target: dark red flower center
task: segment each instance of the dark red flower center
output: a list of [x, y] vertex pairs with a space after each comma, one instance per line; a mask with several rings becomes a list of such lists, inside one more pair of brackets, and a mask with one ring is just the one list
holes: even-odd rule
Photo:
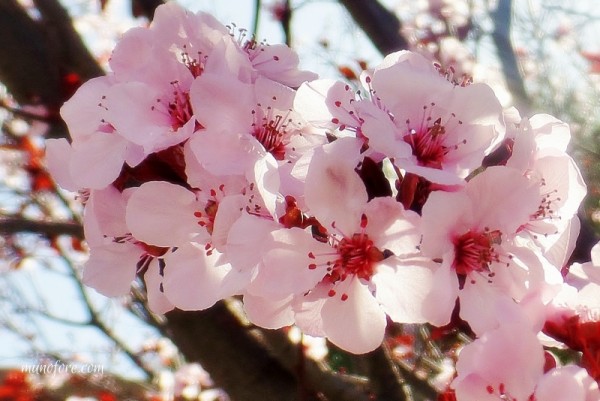
[[501, 242], [501, 232], [497, 230], [492, 231], [486, 230], [483, 232], [475, 232], [470, 230], [454, 240], [455, 256], [453, 267], [458, 275], [467, 275], [472, 272], [486, 272], [493, 275], [490, 271], [490, 263], [500, 261], [499, 253], [495, 250], [494, 245], [499, 245]]
[[364, 231], [367, 224], [367, 217], [363, 214], [361, 220], [361, 232], [353, 234], [352, 236], [345, 236], [333, 245], [337, 252], [337, 258], [332, 262], [328, 262], [329, 266], [329, 272], [325, 279], [332, 283], [345, 280], [349, 276], [353, 275], [366, 280], [370, 280], [374, 273], [375, 265], [385, 258], [384, 253], [377, 248], [369, 237]]
[[425, 126], [419, 129], [411, 129], [408, 134], [403, 137], [403, 140], [411, 146], [413, 150], [413, 154], [422, 166], [430, 167], [438, 169], [442, 169], [442, 163], [447, 152], [444, 142], [446, 129], [442, 124], [440, 117], [430, 125]]

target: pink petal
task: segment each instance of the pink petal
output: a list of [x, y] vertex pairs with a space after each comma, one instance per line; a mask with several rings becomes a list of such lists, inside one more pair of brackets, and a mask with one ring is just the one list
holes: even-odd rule
[[589, 375], [586, 370], [578, 366], [570, 365], [552, 369], [548, 372], [540, 379], [535, 392], [535, 401], [591, 401], [600, 399], [600, 392], [597, 384]]
[[125, 295], [129, 293], [132, 281], [135, 279], [136, 271], [136, 266], [142, 251], [136, 246], [132, 244], [123, 244], [111, 243], [104, 246], [92, 247], [90, 251], [90, 256], [84, 267], [82, 282], [86, 285], [92, 287], [105, 296], [112, 297]]
[[208, 233], [198, 224], [198, 220], [193, 215], [198, 210], [199, 206], [195, 201], [195, 197], [193, 193], [180, 186], [161, 181], [152, 181], [143, 184], [133, 192], [127, 203], [126, 219], [127, 225], [135, 238], [148, 244], [167, 247], [181, 245], [191, 240], [195, 235]]
[[505, 167], [500, 166], [489, 168], [472, 179], [465, 188], [467, 193], [476, 206], [472, 211], [474, 221], [478, 223], [477, 229], [482, 230], [486, 227], [493, 229], [499, 229], [504, 235], [516, 232], [518, 228], [528, 222], [531, 215], [538, 209], [540, 196], [538, 186], [533, 184], [517, 170]]
[[283, 327], [292, 325], [294, 322], [294, 315], [291, 306], [292, 295], [279, 300], [266, 299], [248, 294], [244, 294], [244, 309], [249, 320], [253, 323], [261, 327], [269, 329], [277, 329]]
[[169, 301], [176, 307], [183, 310], [202, 310], [208, 308], [221, 299], [234, 294], [226, 294], [222, 292], [222, 283], [232, 267], [220, 262], [221, 254], [214, 250], [210, 256], [201, 246], [189, 245], [179, 247], [176, 251], [168, 253], [164, 256], [165, 263], [163, 285], [164, 292]]
[[250, 128], [252, 121], [252, 111], [256, 104], [253, 86], [240, 81], [234, 76], [225, 74], [205, 73], [194, 80], [190, 90], [190, 99], [195, 116], [199, 123], [205, 128], [212, 131], [218, 130], [225, 131], [232, 131], [232, 133], [240, 133]]
[[414, 212], [405, 210], [401, 204], [391, 197], [380, 197], [371, 200], [364, 209], [364, 213], [368, 220], [365, 231], [374, 242], [379, 249], [387, 249], [393, 252], [397, 256], [409, 254], [415, 254], [418, 250], [421, 243], [420, 219], [419, 215]]
[[459, 283], [455, 271], [449, 266], [453, 258], [443, 257], [444, 262], [435, 268], [432, 279], [432, 290], [424, 300], [422, 305], [423, 313], [427, 320], [432, 324], [436, 326], [442, 326], [448, 324], [451, 318], [459, 292]]
[[83, 142], [79, 142], [72, 152], [72, 157], [70, 161], [70, 165], [71, 175], [76, 183], [81, 187], [96, 189], [101, 189], [106, 187], [117, 179], [123, 166], [127, 144], [127, 140], [115, 134], [96, 133]]
[[544, 114], [536, 114], [529, 119], [530, 126], [535, 132], [535, 140], [537, 145], [540, 149], [549, 148], [553, 148], [565, 152], [570, 141], [571, 135], [568, 124], [550, 115]]
[[229, 234], [231, 228], [234, 224], [242, 215], [248, 199], [243, 195], [239, 195], [230, 195], [223, 198], [218, 204], [217, 213], [214, 220], [211, 241], [212, 245], [217, 249], [222, 250], [227, 245], [227, 241]]
[[[470, 198], [463, 192], [451, 192], [434, 191], [430, 195], [422, 210], [421, 227], [423, 235], [422, 250], [424, 255], [435, 258], [439, 258], [446, 253], [454, 250], [453, 238], [456, 234], [461, 235], [471, 229], [474, 224], [473, 217], [470, 212], [475, 206]], [[450, 209], [453, 213], [447, 213]]]
[[101, 76], [90, 80], [84, 83], [77, 91], [62, 107], [60, 111], [61, 116], [68, 126], [71, 137], [76, 142], [97, 131], [98, 127], [103, 124], [102, 120], [105, 115], [105, 108], [98, 105], [113, 83], [111, 77], [105, 76]]
[[347, 235], [351, 235], [357, 227], [362, 210], [368, 199], [364, 184], [354, 169], [358, 162], [361, 143], [354, 138], [341, 138], [316, 150], [307, 174], [305, 188], [305, 195], [306, 203], [310, 210], [325, 227], [329, 228], [333, 222]]
[[57, 139], [50, 138], [46, 140], [46, 161], [48, 170], [56, 182], [63, 188], [74, 192], [81, 188], [75, 182], [71, 174], [68, 161], [72, 158], [73, 149], [67, 140], [63, 138]]
[[428, 321], [423, 311], [424, 301], [432, 290], [433, 278], [432, 267], [434, 263], [427, 259], [403, 261], [396, 257], [388, 257], [377, 266], [377, 273], [371, 278], [376, 287], [375, 297], [392, 320], [399, 323], [424, 323]]
[[264, 203], [267, 212], [272, 216], [276, 215], [275, 211], [278, 200], [281, 196], [279, 192], [280, 182], [280, 178], [277, 163], [273, 156], [269, 152], [258, 158], [253, 168], [247, 178], [251, 182], [256, 183], [256, 188], [260, 195]]
[[239, 218], [234, 222], [229, 231], [225, 252], [234, 269], [241, 271], [252, 271], [262, 260], [265, 246], [270, 244], [269, 235], [273, 230], [280, 228], [279, 225], [270, 220], [262, 218], [243, 212]]
[[157, 260], [153, 260], [150, 265], [144, 276], [148, 297], [148, 305], [151, 311], [158, 314], [163, 314], [175, 308], [167, 298], [162, 290], [162, 285], [163, 277], [160, 273]]
[[[369, 352], [381, 345], [384, 335], [387, 322], [385, 314], [367, 286], [362, 283], [357, 277], [353, 277], [335, 286], [335, 290], [338, 295], [328, 298], [325, 302], [322, 309], [323, 329], [330, 341], [344, 350], [357, 354]], [[347, 294], [347, 299], [343, 300], [341, 294]]]
[[251, 60], [254, 67], [260, 74], [272, 80], [294, 88], [299, 87], [303, 82], [313, 80], [317, 78], [318, 74], [308, 71], [303, 71], [298, 69], [299, 58], [293, 50], [284, 44], [273, 44], [275, 45], [260, 46], [259, 51], [255, 52]]
[[243, 135], [236, 131], [223, 131], [219, 129], [212, 129], [199, 132], [190, 139], [189, 146], [195, 157], [200, 163], [203, 168], [216, 175], [244, 175], [252, 169], [257, 160], [261, 157], [261, 153], [258, 142], [252, 137], [248, 135]]
[[280, 299], [289, 294], [302, 294], [314, 288], [323, 278], [327, 272], [326, 264], [318, 265], [318, 260], [310, 256], [311, 253], [315, 255], [332, 253], [332, 248], [328, 245], [315, 241], [310, 232], [297, 228], [290, 229], [279, 229], [271, 233], [272, 240], [267, 247], [262, 248], [263, 263], [259, 268], [257, 275], [247, 289], [250, 294], [271, 299]]
[[294, 102], [294, 110], [298, 112], [304, 119], [318, 127], [323, 128], [335, 129], [339, 125], [345, 125], [350, 127], [354, 127], [359, 125], [355, 110], [355, 95], [348, 85], [338, 81], [323, 79], [302, 84], [298, 89]]
[[[97, 226], [102, 236], [114, 237], [123, 235], [129, 231], [125, 223], [125, 219], [126, 203], [124, 194], [120, 192], [113, 186], [109, 186], [102, 190], [91, 191], [88, 201], [85, 208], [84, 221], [86, 225], [93, 221], [92, 225]], [[86, 231], [85, 236], [88, 241], [90, 232]]]
[[306, 334], [317, 337], [325, 337], [326, 335], [323, 329], [322, 308], [325, 303], [328, 299], [328, 292], [331, 286], [327, 284], [320, 284], [307, 294], [296, 297], [293, 301], [292, 305], [295, 316], [295, 321], [298, 327]]

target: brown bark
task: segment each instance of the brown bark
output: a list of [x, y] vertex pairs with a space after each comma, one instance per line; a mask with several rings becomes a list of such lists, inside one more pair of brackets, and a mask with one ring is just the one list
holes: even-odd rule
[[405, 38], [401, 35], [401, 22], [395, 15], [375, 0], [339, 0], [342, 5], [346, 8], [354, 20], [370, 39], [378, 50], [383, 54], [388, 54], [399, 50], [408, 49], [409, 45]]

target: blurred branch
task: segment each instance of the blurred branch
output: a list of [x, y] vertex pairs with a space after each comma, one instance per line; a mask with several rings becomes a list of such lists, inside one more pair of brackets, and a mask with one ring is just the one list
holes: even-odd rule
[[82, 39], [73, 26], [72, 21], [67, 12], [58, 0], [33, 0], [35, 5], [41, 14], [45, 33], [49, 36], [49, 40], [61, 50], [58, 55], [59, 67], [67, 72], [71, 69], [78, 74], [84, 82], [91, 78], [103, 75], [103, 71], [85, 45]]
[[67, 264], [73, 277], [74, 282], [87, 312], [89, 316], [90, 325], [98, 329], [107, 337], [114, 342], [115, 346], [121, 350], [126, 356], [146, 374], [148, 378], [153, 378], [154, 374], [150, 369], [148, 369], [142, 359], [114, 334], [112, 330], [104, 323], [95, 308], [87, 293], [83, 283], [80, 280], [75, 267], [71, 261], [66, 256], [62, 256], [63, 261]]
[[511, 28], [512, 6], [512, 0], [499, 0], [496, 8], [491, 15], [494, 21], [494, 29], [492, 33], [492, 38], [496, 47], [508, 88], [513, 97], [515, 106], [517, 107], [523, 116], [529, 116], [532, 110], [532, 102], [527, 93], [519, 68], [518, 63], [510, 37]]
[[42, 16], [39, 20], [33, 20], [16, 0], [3, 0], [0, 4], [0, 79], [20, 104], [41, 103], [52, 109], [57, 109], [64, 101], [61, 83], [62, 75], [68, 72], [77, 73], [83, 81], [102, 74], [102, 70], [91, 55], [74, 29], [66, 12], [57, 0], [34, 0]]
[[283, 12], [281, 16], [281, 23], [284, 35], [284, 43], [289, 46], [293, 45], [292, 44], [291, 30], [292, 10], [290, 0], [285, 0], [284, 4], [284, 8]]
[[261, 4], [261, 0], [255, 0], [254, 9], [253, 21], [252, 26], [252, 38], [256, 38], [258, 31], [260, 22]]
[[366, 1], [362, 0], [339, 0], [342, 5], [346, 8], [354, 20], [371, 40], [380, 53], [387, 54], [392, 52], [409, 48], [409, 44], [401, 34], [401, 23], [394, 13], [391, 12], [375, 0]]
[[209, 372], [216, 385], [222, 388], [236, 401], [298, 401], [296, 380], [280, 363], [267, 352], [264, 348], [228, 309], [224, 302], [220, 302], [205, 311], [185, 311], [175, 310], [167, 313], [168, 327], [173, 341], [190, 362], [198, 362]]
[[395, 361], [398, 368], [401, 376], [406, 384], [410, 385], [411, 389], [418, 393], [422, 394], [424, 396], [428, 399], [437, 399], [438, 395], [438, 391], [428, 382], [426, 378], [419, 377], [411, 367], [406, 363], [402, 361]]
[[375, 350], [365, 355], [368, 364], [369, 374], [369, 378], [374, 390], [377, 399], [392, 401], [406, 401], [412, 399], [404, 392], [406, 391], [401, 384], [403, 380], [401, 376], [398, 368], [392, 360], [389, 349], [385, 344], [383, 344]]
[[164, 3], [164, 0], [131, 0], [132, 10], [132, 14], [137, 17], [137, 16], [142, 15], [146, 16], [149, 20], [153, 20], [155, 8]]
[[272, 353], [285, 367], [289, 372], [297, 372], [302, 369], [300, 376], [304, 379], [310, 388], [317, 389], [325, 396], [327, 400], [344, 401], [367, 401], [371, 399], [368, 394], [369, 388], [369, 382], [364, 378], [347, 375], [338, 374], [327, 367], [324, 363], [320, 363], [310, 358], [305, 358], [301, 361], [299, 360], [298, 349], [298, 345], [294, 344], [290, 341], [285, 333], [280, 330], [270, 330], [254, 328], [257, 333], [266, 343], [266, 345]]
[[0, 79], [19, 103], [24, 104], [31, 103], [36, 100], [45, 104], [59, 104], [56, 95], [59, 91], [59, 77], [56, 50], [51, 47], [42, 23], [31, 19], [16, 0], [5, 0], [0, 3]]
[[56, 222], [33, 220], [22, 217], [4, 217], [0, 219], [0, 233], [5, 234], [13, 234], [25, 232], [41, 234], [47, 237], [51, 237], [59, 235], [68, 235], [83, 239], [84, 237], [83, 229], [81, 225], [77, 223], [65, 222]]

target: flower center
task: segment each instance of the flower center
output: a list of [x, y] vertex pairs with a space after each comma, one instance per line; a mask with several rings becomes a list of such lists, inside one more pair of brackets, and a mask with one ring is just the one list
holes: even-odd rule
[[[558, 195], [558, 189], [552, 189], [547, 192], [543, 194], [537, 211], [533, 213], [529, 218], [534, 221], [547, 219], [548, 220], [552, 220], [560, 218], [556, 212], [556, 206], [561, 202], [561, 198]], [[541, 187], [543, 188], [547, 185], [545, 179], [541, 179]]]
[[181, 55], [181, 59], [182, 63], [186, 66], [194, 78], [196, 78], [201, 75], [204, 70], [205, 66], [206, 56], [202, 57], [202, 53], [198, 52], [198, 58], [191, 57], [189, 53], [185, 50], [187, 45], [183, 45], [184, 51]]
[[333, 245], [337, 252], [337, 258], [333, 262], [327, 262], [331, 265], [325, 280], [334, 283], [345, 280], [348, 276], [353, 275], [366, 280], [370, 280], [374, 273], [375, 264], [379, 262], [385, 258], [384, 253], [377, 248], [369, 237], [364, 231], [367, 224], [367, 217], [363, 214], [361, 218], [361, 232], [353, 234], [352, 236], [345, 236], [338, 242]]
[[284, 160], [289, 136], [288, 128], [288, 124], [292, 122], [291, 118], [274, 113], [273, 109], [269, 106], [264, 114], [260, 119], [256, 110], [251, 111], [255, 120], [252, 124], [252, 130], [251, 134], [261, 143], [266, 151], [272, 154], [275, 159], [280, 161]]
[[334, 263], [332, 270], [329, 275], [334, 281], [343, 280], [349, 275], [354, 275], [367, 280], [371, 278], [374, 273], [374, 264], [384, 259], [383, 252], [373, 245], [367, 234], [357, 233], [348, 238], [343, 238], [336, 247], [339, 255], [339, 257]]
[[218, 191], [214, 189], [210, 189], [210, 198], [206, 202], [203, 210], [194, 212], [194, 216], [198, 219], [197, 224], [202, 227], [204, 227], [209, 234], [212, 235], [214, 228], [214, 224], [218, 210], [219, 206], [219, 199], [225, 195], [224, 189], [226, 185], [222, 184], [218, 187]]
[[[254, 36], [249, 34], [248, 30], [243, 28], [238, 28], [233, 22], [231, 25], [226, 27], [230, 29], [230, 35], [234, 40], [237, 44], [241, 50], [247, 54], [250, 61], [254, 64], [254, 59], [259, 56], [261, 52], [265, 51], [266, 42], [258, 42]], [[278, 61], [278, 57], [274, 57], [274, 61]]]
[[[448, 139], [447, 130], [452, 121], [457, 116], [452, 112], [446, 122], [442, 120], [441, 116], [435, 119], [431, 116], [432, 110], [437, 105], [433, 102], [428, 105], [423, 106], [423, 115], [420, 122], [416, 127], [411, 126], [411, 119], [406, 119], [407, 133], [401, 138], [411, 146], [414, 155], [421, 166], [438, 169], [442, 169], [447, 154], [452, 151], [458, 149], [459, 145], [466, 143], [466, 138], [456, 144], [448, 144]], [[457, 125], [463, 125], [462, 121], [457, 120]]]
[[438, 169], [441, 169], [443, 160], [446, 153], [446, 148], [443, 143], [446, 130], [439, 117], [432, 125], [426, 126], [418, 130], [410, 129], [408, 134], [402, 139], [412, 147], [413, 153], [421, 165]]
[[470, 231], [458, 237], [454, 240], [455, 252], [455, 257], [453, 267], [458, 275], [467, 275], [472, 272], [490, 272], [490, 263], [500, 261], [499, 253], [495, 250], [494, 245], [501, 244], [501, 232], [498, 230], [490, 231], [486, 229], [483, 233]]
[[173, 98], [166, 108], [171, 118], [172, 128], [175, 131], [185, 125], [192, 117], [193, 113], [190, 101], [189, 92], [185, 92], [181, 91], [178, 85], [174, 84]]

